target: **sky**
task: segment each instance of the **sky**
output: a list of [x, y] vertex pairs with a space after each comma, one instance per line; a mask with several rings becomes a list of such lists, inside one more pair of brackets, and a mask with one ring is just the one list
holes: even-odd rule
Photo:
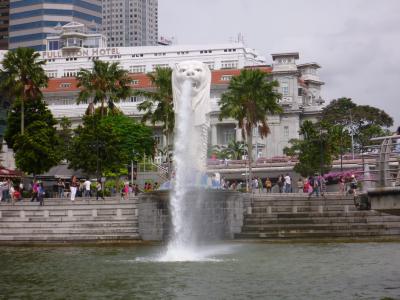
[[322, 66], [319, 72], [321, 78], [325, 83], [321, 95], [327, 102], [342, 97], [351, 97], [356, 104], [375, 106], [385, 111], [395, 119], [394, 128], [400, 125], [400, 0], [247, 0], [159, 0], [159, 34], [168, 37], [174, 36], [177, 44], [202, 44], [225, 43], [236, 37], [240, 32], [243, 36], [247, 47], [255, 49], [267, 59], [267, 63], [272, 63], [271, 53], [288, 52], [299, 52], [300, 56], [299, 63], [316, 62]]

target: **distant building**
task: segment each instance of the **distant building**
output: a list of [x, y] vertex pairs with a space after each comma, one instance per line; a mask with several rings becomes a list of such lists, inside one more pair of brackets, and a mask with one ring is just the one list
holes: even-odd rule
[[6, 50], [8, 49], [9, 31], [9, 14], [10, 0], [0, 0], [0, 50]]
[[103, 32], [107, 37], [107, 42], [110, 47], [150, 46], [157, 45], [158, 39], [158, 0], [102, 0], [103, 16], [102, 28]]
[[46, 50], [47, 39], [47, 35], [55, 33], [55, 27], [59, 25], [64, 25], [71, 22], [78, 22], [90, 26], [101, 25], [101, 20], [102, 9], [100, 0], [61, 0], [57, 1], [51, 0], [11, 0], [10, 9], [9, 49], [14, 49], [20, 47], [30, 47], [38, 51]]
[[93, 27], [88, 26], [81, 23], [71, 22], [63, 26], [59, 25], [54, 28], [54, 33], [48, 35], [47, 40], [46, 47], [46, 51], [62, 50], [66, 56], [69, 52], [72, 55], [77, 51], [81, 49], [96, 48], [106, 48], [107, 46], [106, 37], [98, 30], [97, 26]]

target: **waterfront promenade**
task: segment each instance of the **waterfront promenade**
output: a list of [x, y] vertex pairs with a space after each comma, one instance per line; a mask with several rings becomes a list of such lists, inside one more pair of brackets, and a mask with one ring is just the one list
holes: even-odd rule
[[[234, 214], [238, 213], [244, 215], [238, 219], [241, 223], [239, 232], [234, 235], [233, 239], [246, 240], [313, 240], [356, 239], [377, 240], [400, 239], [400, 216], [394, 216], [374, 211], [360, 211], [356, 209], [352, 197], [329, 193], [324, 197], [308, 199], [307, 195], [301, 194], [253, 194], [237, 193], [238, 197], [244, 198], [239, 208], [236, 204]], [[1, 202], [0, 207], [0, 243], [35, 243], [48, 242], [52, 243], [79, 242], [140, 242], [148, 239], [140, 235], [140, 228], [147, 230], [163, 230], [168, 231], [169, 228], [147, 228], [151, 223], [153, 227], [162, 226], [168, 226], [169, 222], [152, 222], [160, 218], [169, 218], [168, 206], [155, 205], [153, 209], [141, 213], [146, 215], [146, 222], [140, 223], [139, 197], [132, 197], [128, 200], [122, 200], [118, 197], [97, 201], [93, 198], [77, 198], [75, 202], [65, 199], [46, 199], [43, 207], [36, 202], [32, 203], [27, 199], [13, 204]]]

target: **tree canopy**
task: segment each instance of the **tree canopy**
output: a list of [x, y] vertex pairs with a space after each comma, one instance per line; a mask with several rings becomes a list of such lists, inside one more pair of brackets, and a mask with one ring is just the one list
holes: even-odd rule
[[18, 99], [22, 108], [20, 111], [22, 115], [20, 119], [21, 132], [23, 135], [25, 126], [24, 113], [25, 111], [23, 107], [26, 102], [42, 98], [41, 88], [47, 86], [48, 79], [43, 68], [45, 61], [39, 59], [40, 54], [29, 48], [18, 48], [15, 50], [9, 51], [6, 53], [2, 62], [2, 68], [0, 71], [0, 91], [11, 100]]
[[83, 124], [74, 130], [74, 136], [71, 141], [67, 158], [72, 168], [84, 170], [86, 173], [99, 175], [108, 172], [115, 173], [119, 173], [119, 170], [126, 167], [132, 159], [137, 160], [139, 156], [143, 154], [152, 155], [154, 150], [154, 141], [152, 137], [151, 129], [141, 124], [136, 123], [133, 119], [123, 115], [111, 115], [102, 117], [97, 113], [94, 115], [83, 117]]
[[106, 113], [105, 107], [106, 103], [111, 110], [114, 106], [114, 103], [126, 98], [131, 94], [130, 84], [131, 80], [127, 71], [119, 67], [117, 62], [112, 63], [99, 60], [95, 60], [93, 63], [93, 69], [90, 70], [86, 69], [81, 69], [77, 75], [78, 85], [81, 89], [77, 101], [78, 104], [82, 102], [92, 101], [93, 104], [101, 103], [101, 117]]
[[252, 170], [251, 165], [252, 161], [253, 135], [253, 128], [257, 129], [261, 138], [266, 137], [270, 130], [267, 121], [267, 115], [272, 114], [281, 113], [282, 109], [278, 103], [281, 96], [276, 90], [278, 86], [278, 81], [269, 80], [270, 75], [258, 69], [243, 69], [239, 75], [232, 78], [226, 92], [222, 94], [221, 99], [219, 103], [220, 107], [220, 119], [227, 118], [232, 118], [238, 121], [238, 126], [242, 129], [242, 133], [247, 142], [249, 165], [249, 170], [250, 180], [252, 177]]
[[358, 150], [362, 150], [365, 146], [370, 144], [370, 139], [374, 137], [385, 135], [388, 128], [393, 125], [393, 118], [384, 111], [372, 106], [364, 105], [358, 105], [349, 98], [340, 98], [334, 100], [327, 106], [323, 109], [321, 122], [327, 125], [329, 124], [334, 125], [339, 125], [354, 135], [355, 147]]

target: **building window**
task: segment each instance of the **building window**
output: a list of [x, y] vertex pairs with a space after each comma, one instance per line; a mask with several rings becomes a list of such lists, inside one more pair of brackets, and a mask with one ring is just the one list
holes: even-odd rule
[[153, 72], [154, 70], [155, 72], [156, 68], [169, 68], [169, 65], [167, 64], [156, 64], [152, 65]]
[[285, 137], [289, 137], [289, 127], [288, 126], [284, 126], [284, 135]]
[[215, 65], [214, 62], [204, 62], [205, 66], [206, 64], [210, 70], [214, 70], [215, 69]]
[[238, 67], [238, 61], [222, 61], [221, 64], [221, 69], [237, 69]]
[[71, 87], [72, 84], [70, 83], [60, 83], [59, 87], [62, 88], [66, 88]]
[[139, 84], [139, 80], [135, 79], [133, 79], [132, 81], [131, 79], [131, 84], [134, 85], [138, 85]]
[[223, 132], [223, 144], [227, 145], [232, 142], [235, 141], [236, 135], [236, 134], [235, 130], [228, 130]]
[[48, 70], [50, 71], [46, 71], [46, 75], [50, 78], [56, 78], [57, 76], [57, 70]]
[[230, 81], [232, 79], [233, 75], [222, 75], [221, 77], [221, 81]]
[[283, 82], [281, 83], [281, 87], [282, 95], [284, 96], [288, 96], [289, 94], [289, 84], [287, 82]]
[[129, 67], [129, 71], [132, 73], [145, 73], [146, 71], [146, 66], [144, 65], [134, 65]]

